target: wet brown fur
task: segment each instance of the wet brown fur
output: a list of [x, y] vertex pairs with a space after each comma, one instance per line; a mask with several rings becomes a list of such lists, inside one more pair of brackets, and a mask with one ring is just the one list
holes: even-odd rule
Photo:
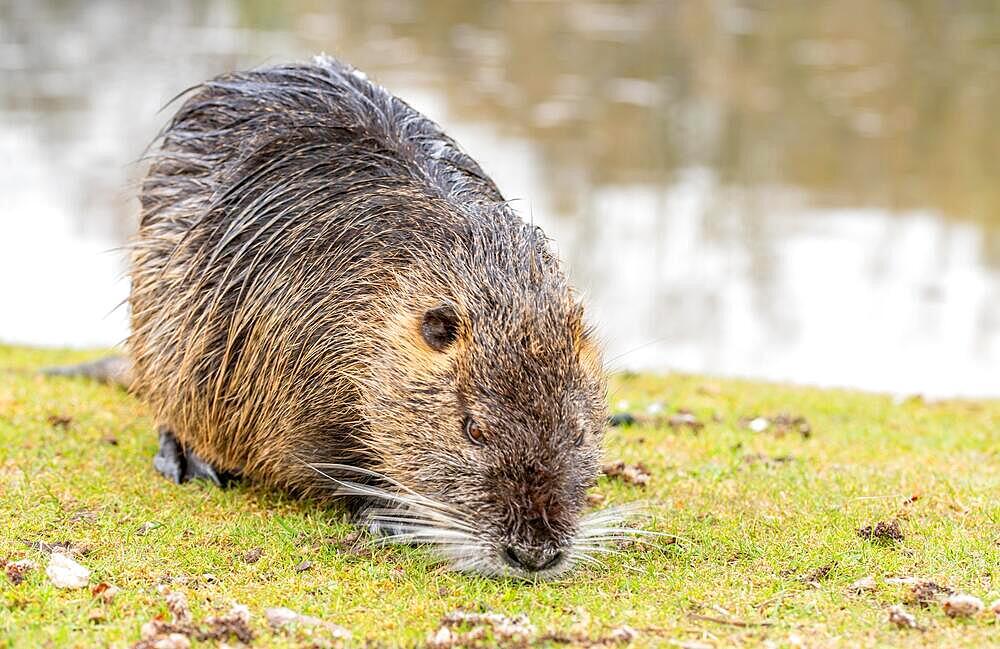
[[[327, 57], [308, 65], [291, 65], [222, 76], [193, 90], [159, 140], [141, 194], [142, 216], [132, 258], [132, 333], [128, 344], [134, 372], [133, 389], [150, 403], [158, 420], [216, 468], [310, 496], [329, 494], [329, 484], [305, 464], [333, 462], [369, 468], [472, 515], [499, 543], [513, 540], [528, 546], [564, 543], [577, 527], [586, 488], [596, 476], [605, 411], [601, 355], [584, 323], [582, 309], [541, 232], [519, 219], [481, 168], [430, 121], [353, 69]], [[458, 339], [442, 351], [434, 351], [420, 333], [423, 313], [446, 303], [458, 314]], [[485, 444], [473, 445], [462, 430], [464, 417], [473, 416], [484, 432]]]

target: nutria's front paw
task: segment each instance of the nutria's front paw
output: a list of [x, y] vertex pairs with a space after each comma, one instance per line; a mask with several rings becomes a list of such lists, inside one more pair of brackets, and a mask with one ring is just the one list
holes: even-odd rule
[[210, 481], [217, 486], [221, 487], [233, 478], [227, 474], [218, 472], [209, 464], [200, 458], [191, 450], [185, 450], [172, 432], [162, 426], [159, 430], [159, 449], [153, 460], [154, 468], [166, 478], [177, 484], [196, 479], [202, 479]]

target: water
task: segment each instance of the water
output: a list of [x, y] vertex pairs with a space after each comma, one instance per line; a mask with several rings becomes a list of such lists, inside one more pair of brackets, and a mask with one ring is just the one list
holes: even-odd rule
[[123, 244], [133, 229], [137, 207], [132, 188], [142, 170], [133, 164], [170, 112], [158, 112], [178, 91], [222, 71], [308, 57], [323, 50], [351, 61], [439, 122], [490, 172], [522, 213], [547, 229], [588, 301], [614, 368], [674, 369], [929, 395], [1000, 395], [1000, 128], [1000, 6], [994, 2], [851, 0], [833, 3], [730, 2], [521, 2], [137, 2], [0, 0], [0, 340], [43, 345], [93, 346], [119, 343], [127, 334]]

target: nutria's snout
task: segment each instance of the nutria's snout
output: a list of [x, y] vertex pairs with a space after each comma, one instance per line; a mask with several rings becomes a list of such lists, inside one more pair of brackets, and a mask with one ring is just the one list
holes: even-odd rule
[[[636, 506], [612, 507], [584, 514], [582, 499], [573, 498], [565, 503], [538, 497], [531, 498], [530, 503], [545, 502], [549, 508], [536, 512], [518, 507], [518, 500], [503, 500], [504, 494], [483, 492], [486, 500], [449, 501], [438, 491], [421, 493], [383, 474], [351, 466], [335, 464], [309, 464], [312, 469], [329, 481], [337, 494], [354, 497], [354, 519], [369, 530], [377, 542], [425, 546], [456, 571], [493, 577], [526, 579], [536, 581], [556, 578], [578, 565], [601, 565], [600, 556], [615, 552], [609, 546], [623, 539], [635, 539], [652, 533], [631, 527], [630, 523], [637, 510]], [[589, 485], [589, 481], [577, 486], [582, 489]]]
[[562, 548], [527, 548], [509, 544], [504, 551], [503, 559], [515, 570], [530, 573], [542, 573], [549, 570], [557, 570], [567, 555]]

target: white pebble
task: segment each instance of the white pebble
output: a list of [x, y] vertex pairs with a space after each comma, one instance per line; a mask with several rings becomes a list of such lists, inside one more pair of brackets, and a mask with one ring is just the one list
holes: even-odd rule
[[285, 607], [277, 607], [273, 608], [269, 608], [265, 610], [265, 616], [270, 626], [277, 629], [295, 621], [300, 617], [297, 613]]
[[852, 583], [848, 588], [851, 592], [860, 593], [867, 592], [875, 590], [877, 586], [873, 577], [867, 576]]
[[56, 587], [68, 589], [79, 589], [87, 586], [90, 575], [90, 571], [65, 554], [58, 552], [52, 552], [46, 573], [51, 581]]
[[428, 644], [432, 647], [444, 648], [451, 647], [454, 642], [454, 635], [447, 626], [441, 626], [433, 636]]
[[751, 431], [758, 433], [765, 431], [769, 427], [770, 423], [769, 420], [763, 417], [757, 417], [749, 422], [748, 427]]
[[956, 594], [945, 599], [942, 605], [945, 613], [951, 617], [966, 617], [976, 615], [983, 611], [984, 607], [982, 600], [977, 597], [966, 594]]
[[228, 616], [233, 619], [241, 621], [245, 624], [249, 624], [251, 616], [248, 606], [237, 603], [231, 607]]

